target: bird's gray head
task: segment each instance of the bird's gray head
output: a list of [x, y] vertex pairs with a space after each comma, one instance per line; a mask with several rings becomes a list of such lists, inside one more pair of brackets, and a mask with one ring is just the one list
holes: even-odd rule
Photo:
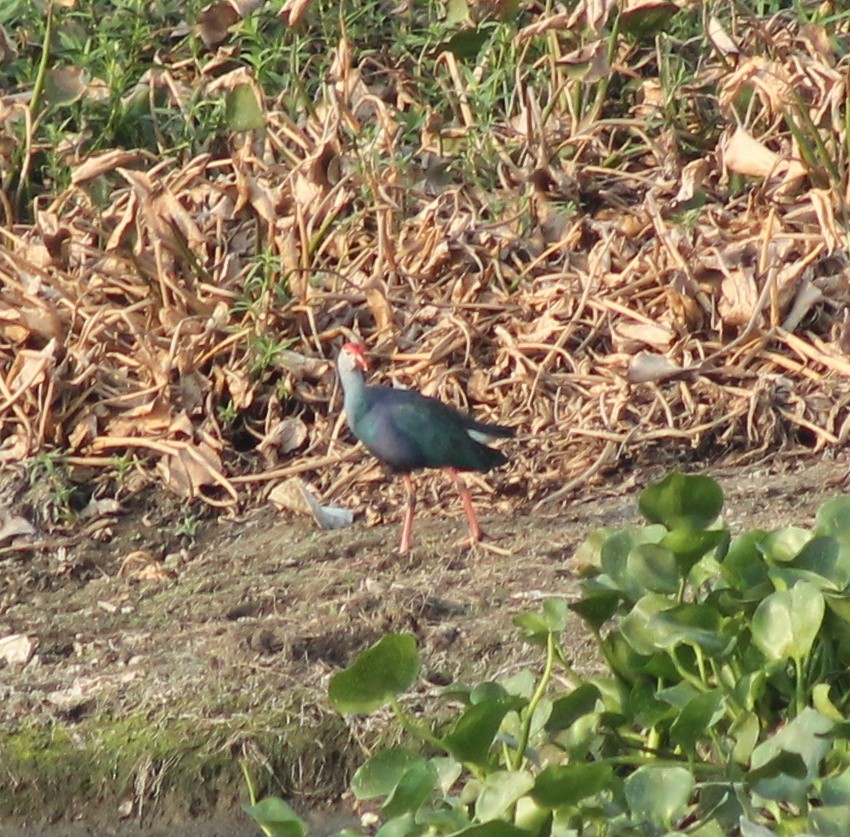
[[342, 345], [337, 361], [337, 366], [340, 374], [344, 376], [356, 370], [368, 371], [368, 361], [366, 355], [366, 347], [358, 343], [349, 342]]

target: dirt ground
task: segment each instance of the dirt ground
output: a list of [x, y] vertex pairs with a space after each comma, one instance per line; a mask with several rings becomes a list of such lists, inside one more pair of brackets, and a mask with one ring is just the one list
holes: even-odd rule
[[[280, 794], [312, 820], [311, 833], [330, 834], [351, 816], [344, 790], [351, 773], [375, 744], [395, 734], [386, 717], [341, 720], [325, 700], [328, 677], [388, 630], [414, 632], [423, 656], [423, 679], [410, 704], [415, 707], [433, 699], [447, 682], [503, 674], [534, 661], [533, 652], [517, 641], [511, 618], [549, 596], [569, 596], [575, 591], [574, 550], [592, 529], [636, 521], [639, 488], [664, 474], [661, 470], [622, 477], [546, 513], [495, 515], [481, 508], [488, 543], [471, 551], [453, 543], [465, 532], [464, 518], [447, 491], [438, 507], [418, 520], [411, 555], [396, 557], [397, 525], [367, 527], [361, 522], [342, 532], [318, 532], [304, 519], [284, 521], [268, 509], [258, 509], [239, 519], [203, 521], [192, 542], [178, 532], [179, 504], [159, 493], [146, 493], [113, 524], [108, 539], [27, 551], [0, 550], [0, 637], [22, 633], [37, 645], [29, 663], [0, 668], [0, 824], [4, 835], [235, 835], [260, 833], [240, 810], [248, 795], [239, 762], [244, 761], [260, 791]], [[710, 468], [726, 493], [726, 519], [734, 529], [812, 524], [817, 506], [843, 489], [845, 462], [780, 458], [746, 470]], [[577, 623], [571, 646], [579, 667], [594, 665], [592, 646]]]

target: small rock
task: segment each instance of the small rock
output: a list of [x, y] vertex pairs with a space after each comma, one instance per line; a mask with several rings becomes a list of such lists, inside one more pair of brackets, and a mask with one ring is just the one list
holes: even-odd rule
[[26, 665], [29, 661], [34, 653], [38, 645], [37, 640], [32, 640], [24, 635], [20, 634], [11, 634], [0, 639], [0, 660], [4, 661], [7, 665]]

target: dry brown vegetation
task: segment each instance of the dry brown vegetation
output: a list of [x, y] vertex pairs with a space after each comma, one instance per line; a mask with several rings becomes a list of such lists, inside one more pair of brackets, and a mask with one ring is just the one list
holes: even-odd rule
[[[536, 504], [560, 497], [634, 458], [690, 451], [703, 458], [732, 454], [742, 463], [800, 442], [815, 452], [846, 443], [850, 427], [848, 300], [848, 19], [837, 14], [818, 24], [782, 14], [758, 18], [741, 7], [684, 7], [696, 34], [664, 48], [665, 26], [639, 39], [626, 34], [649, 4], [624, 2], [617, 35], [612, 10], [583, 1], [567, 12], [527, 3], [500, 47], [467, 59], [445, 48], [414, 68], [391, 51], [359, 49], [356, 34], [339, 33], [329, 76], [308, 111], [296, 118], [238, 62], [245, 48], [238, 35], [216, 24], [223, 3], [209, 8], [200, 30], [208, 49], [196, 62], [163, 63], [144, 82], [173, 109], [186, 109], [193, 88], [212, 98], [237, 93], [262, 109], [263, 129], [229, 132], [192, 159], [117, 148], [88, 153], [85, 138], [59, 149], [71, 182], [58, 194], [45, 189], [20, 211], [8, 189], [0, 259], [0, 459], [7, 467], [56, 450], [55, 462], [95, 478], [96, 497], [121, 496], [115, 457], [138, 454], [143, 471], [181, 494], [221, 507], [243, 504], [287, 476], [302, 475], [326, 498], [365, 509], [381, 472], [350, 447], [330, 362], [343, 335], [358, 334], [386, 361], [386, 376], [518, 428], [521, 439], [503, 485], [507, 494]], [[470, 4], [457, 31], [485, 31], [506, 4]], [[44, 152], [17, 100], [0, 101], [5, 126], [24, 125], [30, 154]], [[312, 4], [287, 2], [280, 19], [310, 36]], [[486, 101], [483, 84], [498, 71], [506, 94]], [[671, 68], [674, 51], [689, 69], [676, 77]], [[443, 100], [428, 99], [421, 73]], [[415, 15], [403, 5], [386, 14]]]
[[[0, 4], [0, 602], [5, 739], [10, 807], [49, 817], [88, 815], [87, 794], [100, 794], [103, 822], [114, 823], [118, 803], [156, 801], [173, 763], [188, 765], [187, 809], [196, 812], [195, 780], [213, 752], [234, 805], [245, 794], [229, 744], [239, 743], [265, 776], [312, 800], [340, 792], [350, 767], [372, 743], [326, 709], [328, 675], [385, 630], [415, 630], [435, 684], [528, 661], [528, 649], [506, 643], [515, 611], [572, 584], [574, 549], [590, 526], [616, 524], [629, 516], [633, 485], [615, 478], [636, 462], [724, 461], [733, 468], [792, 450], [819, 454], [845, 446], [850, 432], [850, 237], [850, 14], [827, 3], [630, 0], [613, 2], [309, 0], [161, 3], [58, 0], [45, 19], [34, 0]], [[468, 555], [448, 546], [447, 527], [425, 520], [417, 553], [405, 563], [391, 555], [396, 531], [306, 534], [303, 526], [280, 527], [258, 508], [234, 525], [194, 532], [197, 508], [244, 511], [291, 477], [307, 481], [320, 498], [361, 512], [369, 524], [397, 514], [384, 499], [397, 490], [346, 432], [332, 362], [340, 342], [355, 335], [383, 360], [378, 376], [423, 390], [518, 430], [510, 466], [474, 483], [499, 544], [491, 553]], [[778, 477], [772, 463], [742, 475], [733, 510], [764, 526], [809, 513], [843, 478], [840, 467], [816, 464], [806, 477]], [[614, 496], [592, 491], [564, 514], [557, 503], [610, 477]], [[75, 37], [89, 46], [85, 71], [69, 46]], [[534, 507], [559, 510], [558, 517], [501, 514]], [[128, 7], [140, 25], [108, 27]], [[184, 497], [196, 504], [175, 533]], [[128, 69], [118, 80], [103, 68]]]

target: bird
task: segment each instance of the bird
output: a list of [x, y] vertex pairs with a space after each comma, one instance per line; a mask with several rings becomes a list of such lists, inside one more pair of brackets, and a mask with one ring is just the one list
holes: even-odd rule
[[482, 534], [469, 491], [461, 475], [465, 471], [485, 472], [506, 464], [509, 459], [500, 451], [487, 446], [487, 442], [500, 438], [512, 438], [515, 433], [513, 428], [478, 421], [432, 397], [425, 396], [414, 390], [367, 385], [364, 373], [370, 370], [365, 347], [361, 343], [347, 342], [340, 349], [337, 360], [337, 369], [344, 395], [344, 407], [348, 425], [355, 437], [392, 472], [400, 474], [404, 482], [407, 503], [398, 553], [403, 555], [410, 549], [416, 501], [411, 472], [421, 469], [442, 469], [455, 484], [460, 494], [468, 522], [470, 543], [479, 542]]

